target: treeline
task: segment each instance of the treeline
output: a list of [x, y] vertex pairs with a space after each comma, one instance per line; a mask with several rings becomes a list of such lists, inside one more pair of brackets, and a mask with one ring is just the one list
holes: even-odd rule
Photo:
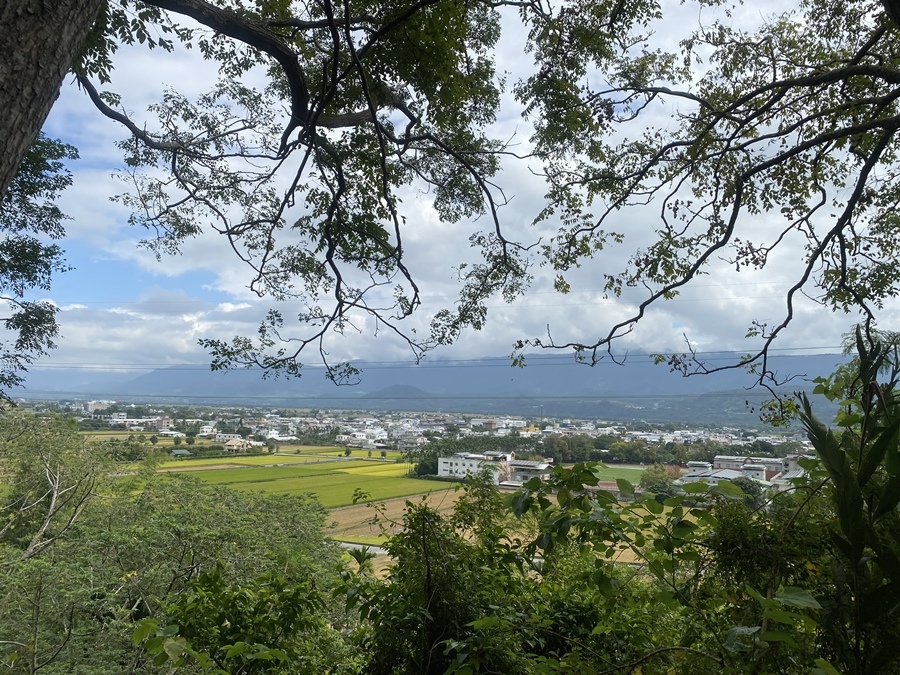
[[620, 436], [606, 435], [594, 437], [583, 434], [568, 435], [551, 435], [540, 438], [512, 436], [473, 436], [457, 439], [433, 439], [429, 444], [410, 453], [411, 461], [417, 462], [417, 475], [433, 475], [437, 473], [438, 458], [459, 452], [482, 453], [488, 451], [514, 451], [518, 459], [552, 458], [557, 465], [593, 461], [633, 464], [667, 464], [683, 466], [689, 461], [701, 461], [712, 462], [714, 457], [720, 454], [767, 457], [780, 457], [802, 450], [803, 446], [795, 441], [774, 445], [766, 441], [755, 440], [744, 445], [724, 445], [707, 439], [686, 444], [669, 442], [654, 444], [641, 440], [626, 440]]
[[336, 442], [336, 437], [340, 431], [339, 427], [331, 427], [324, 430], [308, 430], [295, 434], [297, 440], [291, 442], [302, 445], [315, 446], [334, 446]]

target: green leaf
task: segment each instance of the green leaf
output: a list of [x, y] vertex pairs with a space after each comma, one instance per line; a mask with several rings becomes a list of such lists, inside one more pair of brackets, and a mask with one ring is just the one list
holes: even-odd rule
[[521, 518], [530, 508], [533, 502], [530, 491], [526, 488], [522, 488], [512, 497], [511, 504], [512, 511], [517, 518]]
[[900, 475], [894, 475], [885, 483], [884, 487], [878, 497], [877, 504], [872, 517], [876, 521], [885, 515], [895, 510], [900, 502]]
[[842, 675], [828, 660], [819, 658], [814, 661], [817, 667], [811, 671], [817, 675]]
[[778, 607], [778, 602], [773, 599], [767, 599], [757, 591], [750, 586], [745, 586], [745, 591], [765, 609], [774, 608]]
[[616, 483], [618, 491], [629, 495], [633, 495], [635, 491], [634, 485], [630, 481], [621, 478], [617, 478]]
[[182, 637], [166, 639], [163, 645], [164, 653], [174, 662], [179, 662], [187, 647], [187, 643], [186, 639]]
[[900, 433], [900, 417], [887, 428], [881, 431], [874, 443], [872, 443], [865, 455], [859, 470], [858, 479], [859, 485], [865, 485], [883, 461], [889, 449], [896, 446], [898, 442], [898, 433]]
[[783, 605], [788, 606], [815, 609], [821, 609], [821, 605], [809, 592], [804, 589], [793, 587], [784, 587], [775, 595], [775, 599]]
[[137, 627], [134, 631], [132, 637], [133, 644], [136, 646], [142, 643], [146, 639], [156, 634], [158, 624], [153, 618], [146, 618], [138, 622]]
[[245, 641], [239, 641], [224, 647], [226, 658], [231, 659], [248, 651], [250, 647]]
[[482, 630], [496, 628], [506, 623], [499, 617], [495, 616], [488, 616], [469, 623], [469, 626], [477, 630]]
[[797, 644], [796, 641], [790, 633], [782, 631], [768, 631], [759, 635], [759, 640], [767, 642], [778, 642], [785, 643], [796, 648]]
[[594, 498], [599, 502], [603, 502], [607, 504], [613, 504], [618, 503], [617, 497], [612, 493], [606, 490], [597, 490], [594, 494]]
[[769, 609], [764, 612], [764, 616], [769, 619], [776, 622], [794, 626], [806, 624], [810, 621], [810, 618], [795, 612], [791, 612], [777, 609]]
[[729, 481], [723, 480], [724, 481], [719, 481], [713, 489], [713, 492], [720, 493], [729, 497], [741, 497], [745, 494], [740, 488]]
[[175, 624], [169, 624], [162, 629], [159, 633], [161, 637], [172, 637], [178, 634], [179, 630], [179, 626]]
[[642, 501], [642, 505], [651, 513], [655, 515], [658, 515], [662, 513], [664, 508], [662, 504], [658, 502], [653, 498], [651, 498], [646, 500]]

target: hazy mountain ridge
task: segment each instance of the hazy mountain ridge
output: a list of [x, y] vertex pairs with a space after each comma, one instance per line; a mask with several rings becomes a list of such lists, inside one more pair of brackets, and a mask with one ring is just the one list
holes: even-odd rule
[[[31, 372], [26, 388], [13, 393], [17, 396], [100, 398], [269, 405], [300, 407], [429, 410], [537, 416], [542, 406], [544, 416], [671, 421], [733, 418], [755, 419], [754, 404], [770, 396], [764, 389], [749, 389], [754, 378], [741, 370], [684, 377], [646, 359], [632, 359], [621, 366], [605, 360], [593, 368], [554, 356], [530, 356], [525, 368], [513, 368], [507, 359], [486, 359], [461, 362], [433, 360], [417, 366], [356, 363], [361, 372], [359, 384], [339, 387], [327, 380], [322, 367], [308, 367], [300, 379], [264, 378], [258, 370], [211, 371], [208, 366], [189, 364], [157, 369], [128, 378], [121, 373], [89, 373], [59, 369]], [[771, 357], [771, 367], [781, 374], [805, 375], [786, 384], [786, 390], [811, 389], [810, 378], [830, 373], [846, 357], [830, 354]]]

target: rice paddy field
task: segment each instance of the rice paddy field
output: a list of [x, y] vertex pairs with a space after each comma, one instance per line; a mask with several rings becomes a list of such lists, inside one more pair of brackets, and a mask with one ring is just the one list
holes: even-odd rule
[[[369, 458], [357, 450], [350, 458], [344, 457], [342, 449], [316, 449], [313, 455], [309, 447], [304, 454], [281, 454], [246, 457], [236, 456], [223, 458], [169, 461], [159, 467], [160, 471], [183, 472], [189, 471], [202, 481], [239, 490], [275, 494], [296, 494], [313, 493], [328, 510], [352, 506], [360, 491], [365, 494], [364, 502], [380, 502], [399, 498], [401, 506], [404, 498], [431, 493], [448, 493], [448, 484], [444, 482], [421, 480], [406, 477], [410, 465], [386, 459]], [[643, 470], [641, 467], [609, 467], [604, 473], [603, 480], [622, 478], [637, 483]]]
[[226, 464], [230, 466], [238, 467], [267, 466], [289, 464], [298, 464], [310, 462], [321, 462], [331, 457], [304, 455], [266, 455], [246, 456], [234, 455], [236, 456], [201, 459], [182, 459], [166, 461], [159, 465], [161, 470], [188, 470]]
[[353, 504], [359, 490], [366, 494], [365, 501], [375, 501], [448, 490], [446, 483], [405, 478], [410, 466], [389, 460], [344, 458], [342, 451], [317, 455], [275, 455], [174, 461], [163, 464], [159, 470], [177, 472], [192, 471], [202, 481], [239, 490], [276, 494], [315, 494], [325, 507], [329, 509]]

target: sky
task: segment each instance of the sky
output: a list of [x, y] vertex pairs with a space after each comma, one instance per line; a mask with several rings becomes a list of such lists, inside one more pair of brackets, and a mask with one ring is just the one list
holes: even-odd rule
[[[69, 77], [45, 125], [45, 133], [77, 146], [81, 158], [70, 165], [75, 182], [59, 201], [70, 218], [63, 247], [72, 270], [56, 278], [51, 291], [34, 294], [58, 305], [61, 334], [57, 348], [35, 366], [122, 369], [209, 362], [209, 355], [196, 343], [200, 339], [251, 335], [273, 301], [249, 292], [249, 272], [216, 235], [204, 234], [186, 244], [181, 254], [158, 259], [138, 243], [147, 233], [128, 225], [129, 210], [109, 198], [127, 189], [113, 174], [122, 166], [122, 153], [114, 144], [126, 136], [124, 129], [102, 116]], [[651, 207], [622, 212], [615, 225], [626, 232], [626, 242], [574, 273], [571, 294], [555, 293], [550, 270], [534, 267], [535, 281], [526, 296], [507, 306], [500, 297], [490, 302], [487, 326], [481, 331], [467, 330], [455, 345], [436, 350], [428, 359], [465, 359], [508, 355], [517, 339], [552, 336], [559, 341], [594, 340], [635, 309], [636, 294], [627, 292], [621, 299], [603, 298], [602, 273], [619, 269], [636, 248], [646, 244], [657, 212]], [[637, 328], [617, 345], [616, 351], [636, 353], [683, 351], [686, 337], [698, 350], [749, 352], [758, 344], [744, 338], [750, 320], [779, 321], [784, 311], [784, 293], [791, 283], [799, 250], [783, 247], [762, 272], [735, 272], [725, 261], [715, 261], [710, 274], [695, 280], [678, 299], [653, 308]], [[406, 235], [407, 260], [423, 294], [423, 307], [407, 324], [424, 330], [435, 311], [453, 304], [458, 287], [453, 266], [474, 257], [467, 238], [487, 222], [441, 223], [431, 206], [430, 195], [415, 187], [404, 196], [409, 225]], [[123, 104], [139, 124], [150, 118], [145, 110], [170, 86], [185, 94], [202, 92], [216, 81], [215, 65], [184, 49], [171, 54], [124, 45], [116, 56], [113, 82], [105, 87], [122, 95]], [[509, 161], [497, 180], [511, 201], [500, 211], [504, 225], [527, 241], [550, 235], [552, 227], [529, 225], [542, 204], [545, 187], [526, 162]], [[801, 297], [793, 325], [776, 344], [777, 349], [835, 352], [856, 316], [834, 314]], [[412, 354], [401, 342], [363, 322], [359, 330], [331, 336], [327, 346], [332, 358], [412, 364]], [[508, 95], [495, 127], [499, 137], [515, 136], [526, 149], [529, 127]], [[500, 45], [498, 65], [512, 77], [527, 61], [519, 51], [521, 36], [507, 20], [514, 36]], [[882, 314], [883, 328], [891, 328], [899, 313], [890, 303]], [[658, 27], [664, 39], [676, 21]], [[657, 114], [670, 117], [674, 111], [662, 108]]]

